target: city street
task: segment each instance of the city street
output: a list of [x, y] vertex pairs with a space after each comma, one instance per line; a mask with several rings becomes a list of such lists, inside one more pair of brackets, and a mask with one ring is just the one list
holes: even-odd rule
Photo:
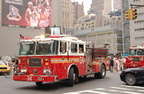
[[[144, 0], [0, 0], [0, 19], [1, 17], [0, 31], [0, 94], [144, 94], [144, 84], [137, 84], [144, 82], [144, 18], [144, 4], [143, 6]], [[16, 74], [8, 79], [9, 73]], [[4, 71], [7, 75], [1, 75]], [[115, 72], [120, 70], [124, 70], [121, 72]], [[78, 77], [83, 76], [85, 77]]]
[[17, 82], [12, 80], [12, 78], [8, 79], [1, 75], [0, 78], [0, 94], [143, 94], [144, 92], [144, 85], [138, 86], [129, 86], [122, 82], [119, 77], [119, 73], [115, 72], [113, 73], [107, 72], [107, 76], [103, 79], [95, 79], [92, 77], [90, 77], [86, 79], [82, 79], [82, 81], [80, 81], [80, 83], [75, 84], [74, 87], [67, 87], [66, 83], [64, 82], [48, 83], [44, 83], [44, 86], [42, 87], [37, 87], [34, 82]]

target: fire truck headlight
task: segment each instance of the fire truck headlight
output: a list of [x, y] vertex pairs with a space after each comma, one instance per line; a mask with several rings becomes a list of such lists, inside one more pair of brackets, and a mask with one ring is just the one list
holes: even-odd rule
[[140, 58], [140, 61], [143, 61], [143, 58]]
[[27, 69], [21, 69], [21, 71], [22, 73], [26, 73], [27, 71]]
[[43, 72], [44, 73], [47, 75], [51, 75], [52, 73], [50, 69], [44, 69]]

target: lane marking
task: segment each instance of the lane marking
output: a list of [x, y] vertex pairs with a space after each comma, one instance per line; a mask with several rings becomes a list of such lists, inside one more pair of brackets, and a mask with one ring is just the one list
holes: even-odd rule
[[126, 87], [133, 88], [144, 89], [144, 87], [136, 86], [129, 86], [125, 85], [121, 85], [119, 86]]

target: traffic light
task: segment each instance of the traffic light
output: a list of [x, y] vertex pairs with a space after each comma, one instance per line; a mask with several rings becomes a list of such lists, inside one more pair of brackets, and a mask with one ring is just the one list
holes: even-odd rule
[[127, 20], [131, 20], [131, 9], [130, 9], [126, 11], [125, 12], [125, 19]]
[[132, 18], [130, 19], [135, 20], [137, 17], [137, 10], [133, 8], [131, 10], [132, 14], [131, 12], [132, 16]]

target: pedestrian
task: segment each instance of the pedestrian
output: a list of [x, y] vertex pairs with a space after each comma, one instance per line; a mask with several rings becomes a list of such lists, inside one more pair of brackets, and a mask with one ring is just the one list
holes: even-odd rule
[[114, 61], [114, 68], [117, 73], [120, 69], [120, 63], [118, 58], [117, 57]]
[[14, 72], [16, 72], [18, 67], [18, 60], [14, 57], [12, 57], [12, 66], [11, 67], [13, 68]]
[[120, 65], [120, 70], [122, 71], [124, 69], [124, 65], [122, 57], [119, 59]]
[[125, 66], [126, 61], [126, 57], [123, 57], [122, 61], [123, 63], [123, 69], [127, 68]]
[[110, 60], [110, 71], [113, 72], [114, 64], [113, 56]]

